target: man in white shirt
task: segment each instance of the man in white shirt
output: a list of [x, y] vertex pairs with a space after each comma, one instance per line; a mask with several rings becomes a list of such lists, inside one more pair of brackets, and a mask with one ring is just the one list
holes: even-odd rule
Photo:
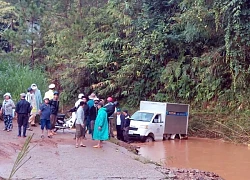
[[121, 109], [117, 108], [116, 111], [116, 115], [115, 120], [116, 124], [117, 138], [119, 140], [123, 140], [123, 132], [121, 126], [124, 122], [124, 116], [125, 115], [121, 114]]
[[49, 85], [49, 89], [46, 93], [45, 91], [45, 94], [44, 98], [49, 98], [49, 100], [52, 100], [54, 96], [55, 84], [51, 84]]

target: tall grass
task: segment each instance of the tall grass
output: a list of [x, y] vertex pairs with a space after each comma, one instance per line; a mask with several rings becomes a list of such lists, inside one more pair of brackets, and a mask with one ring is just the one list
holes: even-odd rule
[[33, 133], [32, 136], [28, 136], [22, 148], [17, 157], [12, 169], [9, 177], [8, 180], [11, 180], [15, 174], [27, 161], [31, 159], [31, 156], [27, 158], [27, 156], [31, 149], [29, 145], [34, 135]]
[[249, 144], [250, 142], [250, 123], [249, 119], [250, 111], [246, 110], [240, 110], [242, 111], [235, 110], [235, 113], [226, 112], [224, 113], [217, 113], [216, 111], [208, 112], [191, 112], [191, 114], [189, 124], [189, 135], [193, 136], [213, 138], [217, 138], [224, 139], [224, 140], [238, 143]]
[[47, 88], [47, 82], [46, 74], [44, 73], [39, 69], [38, 68], [30, 69], [29, 66], [24, 66], [16, 62], [5, 60], [0, 60], [0, 100], [4, 99], [3, 98], [3, 95], [7, 92], [11, 93], [12, 97], [12, 98], [15, 102], [19, 100], [20, 96], [18, 95], [23, 92], [27, 92], [27, 88], [31, 86], [32, 83], [35, 83], [41, 91], [42, 95], [44, 94]]

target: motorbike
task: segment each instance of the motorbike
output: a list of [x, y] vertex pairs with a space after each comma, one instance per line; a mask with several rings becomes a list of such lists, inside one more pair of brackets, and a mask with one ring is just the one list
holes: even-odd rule
[[77, 108], [73, 108], [71, 109], [67, 112], [72, 112], [72, 115], [67, 119], [65, 119], [66, 115], [67, 114], [59, 114], [57, 115], [57, 119], [55, 127], [55, 132], [60, 129], [62, 129], [64, 133], [64, 129], [70, 129], [74, 127], [75, 122], [76, 118], [76, 113], [75, 115], [76, 109]]

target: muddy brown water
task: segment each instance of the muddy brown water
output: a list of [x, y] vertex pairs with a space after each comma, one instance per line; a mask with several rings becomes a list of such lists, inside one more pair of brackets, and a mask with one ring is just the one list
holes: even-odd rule
[[202, 139], [198, 138], [190, 138], [187, 140], [182, 140], [160, 141], [150, 143], [138, 144], [140, 147], [139, 153], [143, 156], [150, 159], [150, 160], [158, 162], [169, 167], [186, 168], [193, 168], [208, 171], [214, 172], [218, 174], [222, 177], [227, 180], [250, 180], [250, 147], [241, 145], [237, 145], [225, 142], [218, 140]]

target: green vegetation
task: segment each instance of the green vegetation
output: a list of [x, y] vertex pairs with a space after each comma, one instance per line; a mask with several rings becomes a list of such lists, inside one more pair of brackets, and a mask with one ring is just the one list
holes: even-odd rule
[[16, 61], [5, 60], [1, 60], [0, 63], [0, 97], [1, 103], [3, 99], [3, 95], [7, 92], [10, 92], [15, 103], [20, 100], [20, 93], [24, 92], [26, 93], [27, 92], [27, 88], [31, 86], [32, 83], [36, 83], [43, 94], [47, 88], [46, 76], [42, 72], [39, 68], [35, 68], [31, 70], [29, 66], [22, 66], [21, 64], [14, 62]]
[[89, 93], [93, 90], [101, 96], [112, 95], [132, 107], [136, 107], [140, 100], [150, 100], [189, 103], [193, 109], [190, 130], [195, 133], [211, 131], [215, 134], [219, 132], [220, 136], [227, 138], [228, 134], [234, 134], [238, 137], [244, 136], [244, 142], [249, 141], [248, 111], [249, 105], [249, 85], [250, 35], [249, 31], [250, 23], [250, 0], [170, 0], [166, 1], [160, 0], [60, 0], [21, 0], [17, 2], [10, 0], [0, 0], [0, 29], [5, 29], [1, 33], [0, 45], [4, 44], [3, 51], [8, 52], [3, 54], [33, 68], [43, 68], [60, 87], [62, 94], [61, 98], [64, 102], [68, 102], [80, 92]]

